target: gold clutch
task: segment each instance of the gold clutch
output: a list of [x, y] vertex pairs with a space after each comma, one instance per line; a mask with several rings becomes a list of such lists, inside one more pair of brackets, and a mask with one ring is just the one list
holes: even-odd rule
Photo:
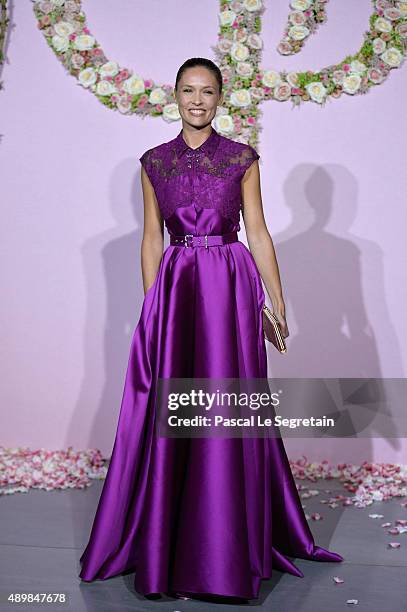
[[264, 304], [262, 312], [263, 325], [264, 337], [269, 341], [276, 347], [279, 352], [284, 353], [288, 350], [287, 349], [284, 338], [281, 333], [280, 324], [275, 314]]

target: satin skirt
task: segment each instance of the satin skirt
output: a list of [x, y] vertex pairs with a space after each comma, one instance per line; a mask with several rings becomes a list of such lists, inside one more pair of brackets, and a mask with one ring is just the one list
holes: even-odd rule
[[170, 246], [164, 251], [156, 279], [145, 295], [140, 317], [132, 339], [122, 401], [111, 459], [87, 546], [81, 557], [81, 579], [85, 581], [104, 580], [128, 570], [135, 571], [135, 590], [141, 594], [180, 592], [221, 595], [252, 599], [258, 597], [262, 579], [271, 578], [273, 568], [300, 577], [304, 575], [288, 557], [330, 562], [343, 561], [342, 556], [316, 545], [303, 511], [282, 440], [278, 438], [163, 438], [156, 435], [154, 429], [154, 405], [158, 378], [267, 378], [267, 356], [261, 317], [265, 296], [253, 256], [244, 244], [239, 241], [221, 246], [189, 248]]

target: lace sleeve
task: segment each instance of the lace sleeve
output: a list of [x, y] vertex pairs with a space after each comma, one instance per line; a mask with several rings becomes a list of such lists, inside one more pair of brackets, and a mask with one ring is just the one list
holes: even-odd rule
[[250, 145], [246, 145], [244, 149], [241, 154], [241, 158], [242, 176], [246, 171], [252, 164], [252, 163], [260, 158], [260, 156], [254, 148]]
[[151, 160], [151, 150], [147, 150], [139, 159], [139, 160], [144, 168], [149, 178], [151, 183], [153, 184], [153, 170]]

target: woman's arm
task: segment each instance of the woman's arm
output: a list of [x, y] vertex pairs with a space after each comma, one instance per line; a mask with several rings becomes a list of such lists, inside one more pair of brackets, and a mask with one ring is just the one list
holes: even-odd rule
[[143, 236], [141, 244], [141, 263], [143, 280], [144, 294], [152, 286], [155, 280], [163, 253], [164, 242], [163, 231], [163, 222], [154, 189], [148, 176], [143, 166], [141, 168], [141, 177], [144, 205], [144, 223]]
[[242, 180], [242, 213], [249, 247], [257, 266], [271, 301], [274, 312], [280, 322], [283, 336], [287, 337], [289, 333], [285, 317], [285, 307], [278, 265], [273, 242], [266, 225], [264, 216], [261, 192], [259, 166], [256, 159], [247, 170]]

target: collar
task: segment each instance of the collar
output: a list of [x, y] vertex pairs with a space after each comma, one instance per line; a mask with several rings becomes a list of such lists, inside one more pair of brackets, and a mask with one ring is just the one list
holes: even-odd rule
[[174, 143], [178, 158], [181, 157], [184, 152], [188, 150], [193, 151], [202, 151], [210, 158], [212, 158], [216, 150], [220, 140], [220, 136], [216, 130], [212, 126], [212, 131], [210, 135], [204, 142], [201, 146], [195, 149], [191, 148], [185, 141], [183, 137], [182, 130], [178, 133], [177, 137], [174, 139]]

